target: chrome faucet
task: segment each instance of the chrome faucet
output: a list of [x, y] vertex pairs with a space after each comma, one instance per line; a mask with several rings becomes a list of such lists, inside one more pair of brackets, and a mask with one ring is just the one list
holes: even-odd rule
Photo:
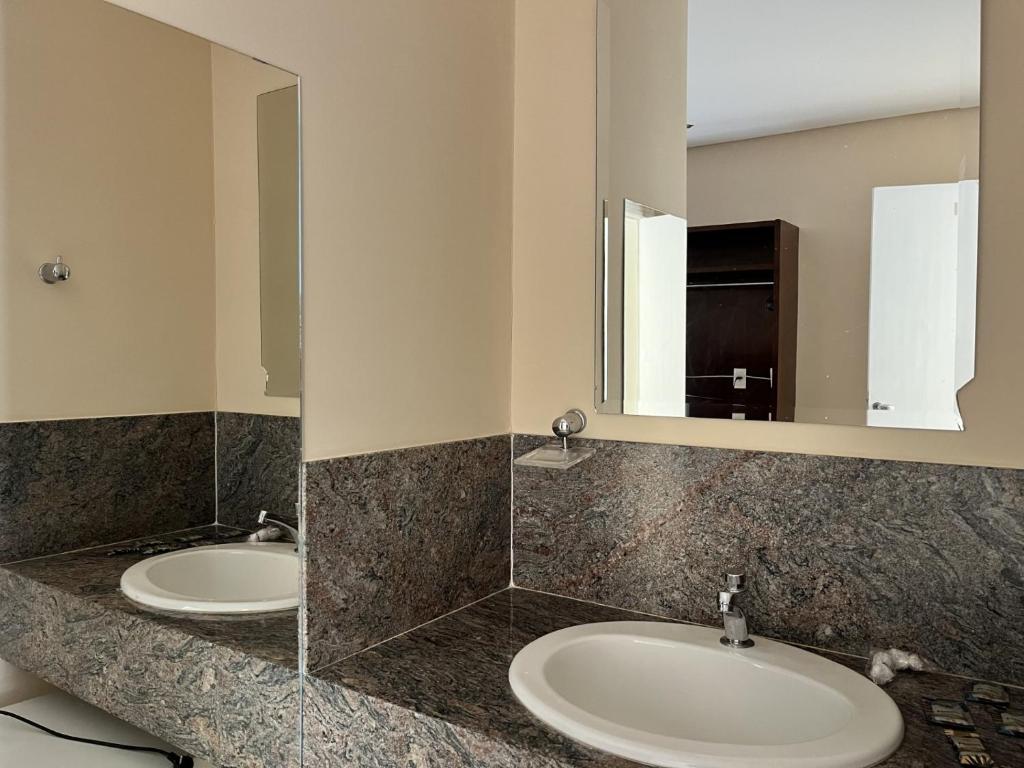
[[754, 642], [749, 636], [746, 617], [742, 609], [735, 605], [735, 597], [746, 590], [746, 574], [738, 569], [732, 569], [726, 575], [726, 589], [719, 592], [719, 611], [723, 617], [725, 633], [720, 639], [721, 644], [734, 648], [748, 648], [753, 646]]
[[[296, 551], [298, 551], [299, 537], [299, 533], [296, 528], [278, 520], [270, 517], [266, 510], [262, 510], [259, 514], [257, 522], [262, 525], [275, 528], [289, 535], [296, 546]], [[264, 539], [258, 535], [263, 531], [262, 530], [252, 535], [251, 539], [262, 540]]]

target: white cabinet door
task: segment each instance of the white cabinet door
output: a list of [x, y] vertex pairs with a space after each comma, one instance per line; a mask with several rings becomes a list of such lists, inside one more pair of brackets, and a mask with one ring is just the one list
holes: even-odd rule
[[961, 236], [961, 221], [976, 232], [977, 204], [977, 182], [878, 188], [874, 189], [871, 254], [867, 425], [876, 426], [953, 430], [963, 429], [955, 393], [964, 382], [965, 357], [973, 358], [976, 249], [961, 254], [961, 244], [971, 240]]

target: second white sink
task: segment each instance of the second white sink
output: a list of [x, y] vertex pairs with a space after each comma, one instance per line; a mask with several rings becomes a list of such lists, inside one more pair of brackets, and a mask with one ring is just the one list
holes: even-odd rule
[[903, 719], [891, 698], [862, 675], [812, 653], [759, 637], [750, 649], [729, 649], [718, 643], [722, 631], [697, 626], [649, 622], [611, 622], [570, 627], [539, 638], [518, 653], [509, 670], [510, 685], [521, 702], [544, 723], [585, 744], [644, 764], [674, 768], [868, 768], [897, 750], [903, 735]]
[[267, 612], [298, 607], [299, 573], [299, 559], [293, 544], [273, 543], [241, 543], [197, 547], [146, 559], [128, 568], [121, 576], [121, 588], [126, 597], [145, 606], [174, 612], [231, 614]]

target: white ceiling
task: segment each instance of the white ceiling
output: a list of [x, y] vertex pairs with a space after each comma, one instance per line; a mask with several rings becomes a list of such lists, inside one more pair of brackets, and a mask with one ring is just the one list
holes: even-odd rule
[[980, 0], [689, 0], [688, 97], [689, 145], [694, 146], [935, 110], [978, 105], [980, 93]]

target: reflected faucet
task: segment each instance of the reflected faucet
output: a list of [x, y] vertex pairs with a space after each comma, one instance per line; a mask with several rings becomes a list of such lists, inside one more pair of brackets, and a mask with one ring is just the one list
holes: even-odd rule
[[[278, 520], [270, 517], [266, 510], [262, 510], [259, 514], [257, 522], [262, 525], [278, 529], [278, 530], [287, 534], [295, 545], [295, 550], [298, 551], [299, 537], [299, 531], [294, 527]], [[250, 536], [250, 540], [266, 540], [259, 535], [265, 528]]]
[[734, 648], [748, 648], [753, 646], [754, 642], [749, 636], [746, 617], [742, 609], [735, 605], [735, 597], [746, 590], [746, 576], [744, 572], [738, 569], [731, 569], [726, 575], [726, 589], [719, 592], [719, 611], [723, 618], [725, 633], [720, 639], [721, 644]]

